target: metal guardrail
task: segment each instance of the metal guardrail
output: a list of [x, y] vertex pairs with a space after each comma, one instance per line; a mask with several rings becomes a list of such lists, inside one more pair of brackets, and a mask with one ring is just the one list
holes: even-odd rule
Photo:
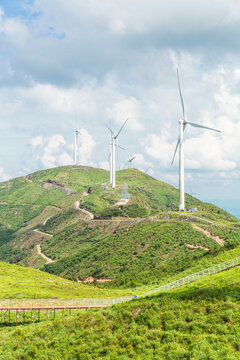
[[209, 276], [220, 272], [233, 267], [240, 265], [240, 257], [237, 257], [237, 258], [218, 264], [211, 267], [198, 272], [185, 277], [166, 284], [140, 295], [137, 297], [143, 297], [156, 293], [177, 288], [183, 285], [190, 283], [206, 276]]
[[76, 307], [88, 307], [90, 308], [94, 306], [105, 307], [111, 306], [115, 304], [124, 302], [132, 299], [132, 297], [121, 297], [117, 298], [102, 298], [80, 299], [23, 299], [17, 299], [19, 300], [12, 299], [0, 300], [0, 308], [8, 308], [17, 307], [22, 308], [22, 307], [31, 309], [35, 307], [44, 308], [49, 307], [47, 308], [61, 307], [65, 308]]

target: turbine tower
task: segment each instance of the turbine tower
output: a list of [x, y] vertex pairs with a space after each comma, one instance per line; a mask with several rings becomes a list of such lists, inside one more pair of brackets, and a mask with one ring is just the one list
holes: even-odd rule
[[[111, 134], [110, 153], [109, 159], [110, 167], [110, 184], [112, 184], [112, 188], [115, 189], [116, 185], [116, 178], [115, 174], [116, 170], [116, 149], [118, 154], [118, 147], [121, 148], [121, 147], [117, 145], [117, 139], [123, 128], [128, 120], [128, 118], [123, 124], [117, 134], [115, 135], [111, 127], [111, 123], [110, 126], [106, 125], [109, 130]], [[122, 148], [122, 149], [126, 150], [123, 148]]]
[[194, 127], [206, 129], [218, 132], [220, 133], [222, 131], [208, 127], [187, 121], [187, 118], [184, 105], [182, 93], [181, 90], [178, 69], [177, 70], [177, 79], [179, 92], [183, 114], [181, 119], [179, 121], [179, 136], [172, 160], [172, 164], [173, 164], [178, 147], [179, 147], [179, 211], [184, 211], [185, 209], [184, 185], [184, 161], [183, 142], [183, 134], [185, 130], [187, 124]]
[[74, 164], [77, 165], [77, 158], [78, 142], [78, 138], [79, 132], [78, 130], [74, 130]]
[[111, 140], [110, 145], [109, 160], [109, 164], [110, 180], [110, 184], [112, 184], [112, 145], [113, 147], [112, 142], [112, 137]]
[[132, 157], [132, 158], [128, 160], [129, 166], [129, 168], [132, 168], [132, 161], [134, 160], [135, 156]]

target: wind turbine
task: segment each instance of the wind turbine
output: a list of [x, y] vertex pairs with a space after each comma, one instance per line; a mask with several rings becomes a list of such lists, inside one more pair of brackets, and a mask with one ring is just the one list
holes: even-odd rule
[[192, 191], [192, 187], [190, 185], [190, 195], [192, 196], [201, 195], [199, 193], [195, 193]]
[[[128, 120], [128, 118], [123, 124], [117, 134], [114, 134], [110, 123], [110, 127], [107, 125], [106, 125], [109, 130], [111, 134], [110, 153], [109, 161], [110, 163], [110, 184], [112, 184], [112, 185], [113, 190], [116, 186], [116, 179], [115, 175], [116, 169], [116, 158], [115, 160], [116, 154], [116, 149], [118, 152], [118, 147], [121, 147], [117, 145], [117, 139], [123, 128]], [[123, 149], [126, 150], [123, 148], [121, 149]]]
[[77, 151], [78, 149], [77, 150], [78, 146], [78, 135], [80, 134], [78, 130], [74, 130], [74, 164], [77, 165]]
[[179, 147], [179, 211], [184, 211], [185, 209], [184, 187], [184, 163], [183, 142], [183, 134], [187, 124], [194, 127], [206, 129], [218, 132], [220, 133], [222, 131], [208, 127], [187, 121], [187, 118], [182, 95], [180, 84], [178, 69], [177, 70], [177, 79], [179, 92], [181, 103], [182, 108], [183, 116], [179, 121], [179, 136], [172, 160], [172, 164], [173, 164], [178, 147]]
[[135, 156], [132, 157], [132, 158], [128, 160], [129, 166], [129, 168], [132, 168], [132, 161], [134, 160]]

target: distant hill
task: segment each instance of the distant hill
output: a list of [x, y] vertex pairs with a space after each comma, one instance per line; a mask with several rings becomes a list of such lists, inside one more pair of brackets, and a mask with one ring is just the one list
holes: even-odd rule
[[[109, 184], [109, 171], [83, 166], [67, 166], [37, 172], [24, 177], [17, 178], [0, 184], [0, 260], [14, 263], [19, 262], [30, 267], [41, 268], [52, 273], [84, 281], [106, 281], [105, 286], [129, 286], [158, 281], [186, 269], [205, 256], [213, 257], [226, 249], [233, 248], [239, 244], [239, 223], [236, 218], [216, 206], [204, 203], [186, 193], [186, 207], [197, 207], [198, 211], [194, 214], [178, 212], [178, 190], [171, 186], [135, 169], [128, 169], [117, 172], [117, 186], [114, 191]], [[130, 197], [129, 201], [121, 201], [123, 185], [127, 184]], [[51, 260], [46, 265], [46, 256]]]

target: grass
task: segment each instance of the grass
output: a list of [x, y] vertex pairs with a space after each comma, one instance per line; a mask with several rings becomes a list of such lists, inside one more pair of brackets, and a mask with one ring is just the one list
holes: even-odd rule
[[156, 359], [163, 360], [180, 359], [203, 360], [238, 360], [240, 348], [239, 340], [240, 326], [239, 304], [240, 298], [239, 281], [240, 267], [213, 276], [209, 279], [204, 279], [171, 292], [142, 299], [138, 299], [106, 309], [97, 311], [81, 312], [76, 315], [32, 325], [20, 326], [16, 328], [3, 328], [0, 333], [0, 359], [104, 359]]
[[[126, 291], [115, 289], [115, 290], [96, 288], [93, 286], [75, 282], [65, 279], [37, 270], [18, 265], [3, 263], [5, 262], [0, 262], [0, 299], [28, 299], [51, 298], [57, 298], [61, 299], [68, 298], [112, 297], [114, 297], [126, 295]], [[133, 294], [134, 290], [128, 290], [128, 294]]]

